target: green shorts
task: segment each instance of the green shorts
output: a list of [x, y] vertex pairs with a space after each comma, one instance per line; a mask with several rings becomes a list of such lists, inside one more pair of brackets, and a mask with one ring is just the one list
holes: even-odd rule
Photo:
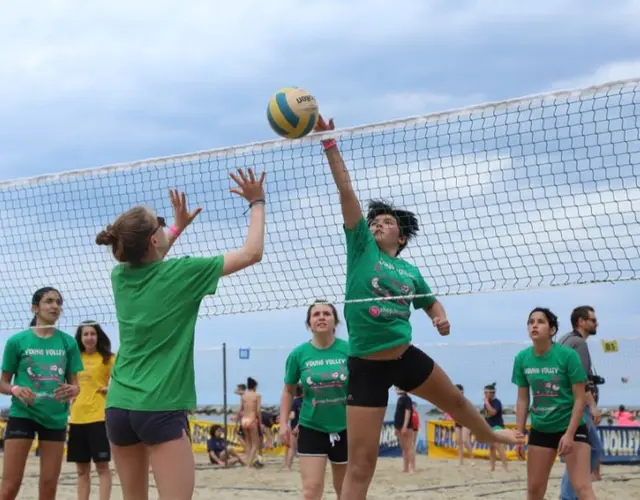
[[492, 426], [492, 430], [494, 431], [503, 430], [504, 428], [504, 427], [497, 425], [496, 426]]

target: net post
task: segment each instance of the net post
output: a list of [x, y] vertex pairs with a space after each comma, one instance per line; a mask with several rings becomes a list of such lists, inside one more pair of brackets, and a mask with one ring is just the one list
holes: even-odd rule
[[[226, 343], [223, 342], [222, 347], [222, 368], [223, 372], [222, 376], [223, 390], [223, 412], [224, 434], [225, 443], [229, 442], [228, 441], [228, 418], [227, 395], [227, 381], [226, 350]], [[224, 462], [226, 468], [228, 465], [228, 453], [225, 453], [225, 458]]]

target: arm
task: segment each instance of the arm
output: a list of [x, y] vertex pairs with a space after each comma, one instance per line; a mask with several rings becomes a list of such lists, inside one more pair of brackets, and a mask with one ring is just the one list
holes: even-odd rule
[[265, 208], [264, 203], [257, 203], [252, 206], [247, 237], [243, 246], [239, 249], [228, 252], [224, 255], [224, 263], [222, 272], [222, 276], [226, 276], [244, 269], [261, 261], [263, 256], [264, 249], [265, 227]]
[[530, 401], [529, 386], [523, 387], [518, 387], [517, 401], [516, 406], [516, 421], [517, 431], [523, 434], [525, 433]]
[[[285, 384], [282, 392], [280, 406], [280, 412], [281, 420], [285, 416], [289, 416], [287, 420], [291, 420], [293, 418], [293, 414], [292, 409], [293, 399], [296, 389], [296, 384]], [[287, 425], [287, 421], [285, 420], [280, 422], [280, 425], [283, 426]]]
[[12, 395], [11, 390], [12, 386], [12, 382], [14, 374], [6, 371], [2, 371], [2, 374], [0, 380], [0, 393], [11, 396]]
[[586, 404], [586, 398], [585, 383], [576, 383], [572, 385], [572, 390], [574, 398], [574, 403], [569, 424], [565, 433], [573, 439], [577, 429], [583, 416]]
[[230, 189], [232, 192], [241, 196], [249, 202], [251, 212], [247, 237], [242, 248], [224, 254], [224, 262], [222, 276], [226, 276], [244, 269], [261, 261], [264, 250], [265, 224], [265, 195], [263, 185], [265, 175], [264, 171], [257, 180], [252, 169], [248, 169], [248, 178], [240, 168], [237, 175], [229, 174], [239, 187]]
[[486, 399], [484, 401], [484, 406], [487, 413], [490, 417], [497, 415], [498, 412], [496, 408], [494, 408], [490, 401]]
[[405, 412], [403, 425], [402, 430], [407, 430], [408, 428], [409, 423], [411, 419], [412, 411], [408, 409], [405, 409]]
[[436, 327], [441, 336], [447, 336], [450, 332], [450, 326], [445, 309], [439, 301], [437, 299], [429, 305], [423, 308], [425, 312], [433, 322], [434, 327]]
[[[345, 227], [352, 230], [362, 218], [363, 216], [359, 201], [352, 185], [349, 173], [334, 139], [326, 139], [322, 141], [325, 152], [335, 184], [338, 189]], [[332, 130], [335, 128], [332, 118], [327, 124], [321, 116], [316, 127], [316, 131], [321, 132]]]

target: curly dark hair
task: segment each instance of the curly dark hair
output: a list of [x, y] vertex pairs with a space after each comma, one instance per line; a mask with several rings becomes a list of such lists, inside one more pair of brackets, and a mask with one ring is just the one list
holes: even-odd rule
[[415, 214], [409, 211], [395, 208], [389, 203], [378, 200], [372, 200], [368, 202], [367, 222], [370, 226], [378, 215], [391, 215], [396, 219], [401, 236], [406, 238], [405, 242], [399, 246], [397, 256], [406, 247], [408, 242], [416, 236], [419, 231], [419, 223]]

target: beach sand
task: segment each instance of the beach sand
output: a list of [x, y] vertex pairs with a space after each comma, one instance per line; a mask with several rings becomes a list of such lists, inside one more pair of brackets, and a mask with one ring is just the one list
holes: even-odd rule
[[[526, 466], [520, 462], [511, 462], [508, 474], [501, 470], [493, 473], [488, 472], [488, 462], [479, 460], [472, 467], [468, 462], [460, 469], [455, 461], [441, 460], [430, 460], [424, 456], [417, 456], [418, 471], [412, 475], [401, 474], [401, 459], [393, 458], [379, 458], [377, 469], [368, 496], [369, 500], [414, 499], [449, 499], [462, 500], [484, 498], [498, 498], [502, 500], [521, 500], [525, 498]], [[248, 470], [240, 467], [225, 469], [208, 466], [205, 455], [197, 455], [196, 489], [193, 498], [206, 500], [244, 499], [261, 500], [301, 499], [300, 480], [296, 462], [293, 473], [282, 469], [282, 459], [268, 459], [264, 468]], [[640, 466], [604, 466], [603, 471], [603, 481], [594, 484], [598, 500], [614, 499], [619, 500], [635, 498], [640, 488]], [[28, 500], [37, 498], [38, 459], [30, 456], [19, 498]], [[74, 466], [65, 462], [60, 479], [57, 498], [61, 500], [75, 500], [75, 481]], [[560, 480], [565, 466], [558, 464], [553, 468], [546, 499], [558, 499]], [[335, 499], [329, 474], [327, 470], [324, 499]], [[122, 498], [117, 476], [114, 472], [113, 500], [118, 500]], [[92, 480], [93, 486], [91, 499], [97, 499], [97, 477], [94, 471]], [[149, 499], [158, 499], [157, 492], [152, 485]]]

